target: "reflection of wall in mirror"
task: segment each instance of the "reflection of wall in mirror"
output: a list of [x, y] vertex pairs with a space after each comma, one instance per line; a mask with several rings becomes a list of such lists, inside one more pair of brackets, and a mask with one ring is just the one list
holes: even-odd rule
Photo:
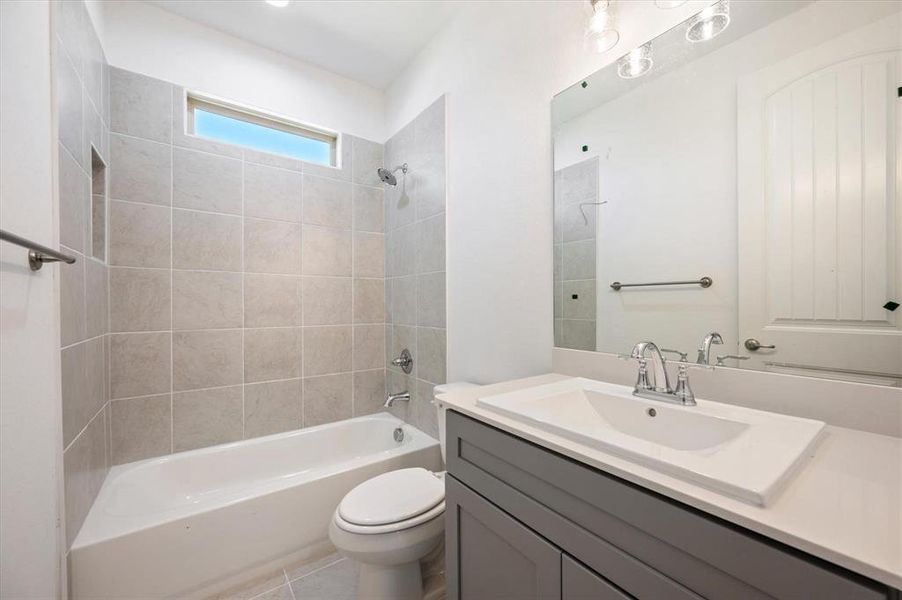
[[[558, 127], [554, 133], [555, 168], [560, 172], [591, 157], [598, 157], [599, 198], [610, 202], [601, 208], [597, 231], [597, 350], [624, 353], [639, 339], [653, 339], [659, 346], [692, 351], [708, 331], [720, 331], [726, 343], [723, 353], [745, 353], [737, 334], [736, 84], [739, 78], [857, 28], [872, 27], [877, 19], [900, 19], [898, 3], [837, 3], [821, 0], [674, 71], [663, 75]], [[710, 275], [715, 284], [706, 290], [695, 286], [673, 288], [639, 288], [615, 292], [609, 288], [610, 281], [638, 282], [696, 278]]]

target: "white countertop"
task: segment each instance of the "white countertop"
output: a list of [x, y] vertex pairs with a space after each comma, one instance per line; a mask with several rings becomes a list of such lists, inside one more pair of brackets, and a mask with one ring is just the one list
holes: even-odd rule
[[619, 477], [898, 589], [902, 589], [902, 439], [828, 425], [811, 457], [779, 496], [766, 508], [751, 505], [655, 471], [614, 455], [599, 451], [476, 406], [477, 397], [508, 392], [567, 379], [564, 375], [549, 374], [477, 388], [446, 393], [438, 396], [448, 407], [590, 466]]

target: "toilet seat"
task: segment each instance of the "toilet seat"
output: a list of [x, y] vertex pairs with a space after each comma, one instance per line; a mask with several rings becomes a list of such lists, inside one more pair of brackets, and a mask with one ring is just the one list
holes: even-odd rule
[[443, 474], [436, 474], [421, 468], [408, 468], [382, 474], [358, 485], [345, 496], [335, 513], [335, 523], [343, 530], [354, 533], [371, 534], [392, 532], [410, 528], [440, 516], [444, 511], [444, 485]]

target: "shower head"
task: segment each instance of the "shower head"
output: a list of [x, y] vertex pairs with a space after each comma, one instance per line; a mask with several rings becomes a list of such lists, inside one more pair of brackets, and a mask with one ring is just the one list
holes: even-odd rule
[[407, 163], [398, 166], [391, 170], [381, 167], [377, 169], [378, 176], [379, 176], [383, 183], [393, 186], [397, 185], [397, 179], [394, 174], [396, 171], [401, 170], [405, 175], [409, 169]]

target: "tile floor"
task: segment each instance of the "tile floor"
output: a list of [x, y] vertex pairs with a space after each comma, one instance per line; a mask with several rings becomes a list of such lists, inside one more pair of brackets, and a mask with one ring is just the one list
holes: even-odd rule
[[334, 553], [316, 561], [299, 566], [282, 569], [212, 597], [208, 600], [357, 600], [357, 564]]

